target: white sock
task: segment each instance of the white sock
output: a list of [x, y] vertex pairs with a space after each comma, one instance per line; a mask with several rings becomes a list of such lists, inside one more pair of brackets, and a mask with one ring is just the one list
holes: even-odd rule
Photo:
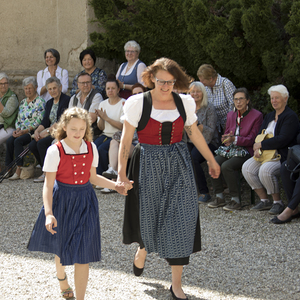
[[259, 199], [263, 202], [266, 202], [270, 200], [268, 199]]
[[217, 197], [221, 199], [224, 199], [223, 193], [217, 193], [216, 196]]
[[230, 199], [236, 202], [236, 203], [240, 203], [240, 200], [238, 196], [234, 197], [233, 197]]
[[283, 200], [277, 200], [279, 201], [274, 201], [273, 200], [274, 204], [276, 203], [280, 203], [278, 204], [284, 205], [282, 201]]

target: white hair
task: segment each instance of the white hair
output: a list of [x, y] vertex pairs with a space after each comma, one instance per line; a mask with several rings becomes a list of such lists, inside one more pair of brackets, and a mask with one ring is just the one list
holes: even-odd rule
[[8, 79], [9, 81], [7, 74], [3, 72], [1, 73], [0, 74], [0, 80], [3, 80], [1, 79], [6, 78], [8, 82]]
[[189, 94], [191, 89], [191, 88], [196, 87], [194, 88], [198, 88], [197, 89], [202, 91], [203, 96], [201, 104], [202, 107], [207, 107], [208, 103], [208, 99], [206, 90], [204, 85], [199, 81], [195, 81], [191, 83], [189, 87]]
[[139, 54], [141, 49], [140, 45], [135, 41], [133, 40], [130, 41], [128, 41], [124, 46], [124, 50], [126, 51], [128, 47], [132, 47], [136, 49], [138, 52]]
[[26, 78], [25, 78], [22, 83], [23, 88], [24, 87], [30, 84], [31, 84], [35, 87], [39, 86], [37, 85], [37, 81], [35, 77], [31, 76]]
[[271, 92], [277, 92], [281, 94], [281, 96], [285, 98], [285, 97], [289, 98], [289, 93], [287, 89], [284, 85], [280, 84], [279, 85], [271, 86], [268, 90], [268, 94], [271, 95]]

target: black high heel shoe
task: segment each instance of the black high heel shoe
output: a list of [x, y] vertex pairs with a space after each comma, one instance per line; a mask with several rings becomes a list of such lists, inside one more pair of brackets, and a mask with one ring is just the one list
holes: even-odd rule
[[172, 286], [171, 284], [170, 291], [173, 299], [178, 300], [188, 300], [187, 296], [186, 298], [180, 298], [176, 297], [176, 296], [173, 291]]
[[[134, 261], [133, 264], [133, 272], [135, 276], [141, 276], [143, 272], [144, 268], [143, 266], [143, 268], [139, 268], [135, 266]], [[135, 261], [135, 256], [137, 255], [135, 254], [134, 259]], [[139, 251], [137, 249], [136, 253]]]

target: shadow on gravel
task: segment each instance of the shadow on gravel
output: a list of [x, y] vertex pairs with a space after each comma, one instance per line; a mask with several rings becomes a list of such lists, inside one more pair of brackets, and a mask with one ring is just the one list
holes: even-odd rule
[[[194, 288], [199, 288], [199, 294], [210, 299], [202, 290], [216, 292], [222, 295], [217, 299], [229, 299], [234, 296], [238, 299], [242, 297], [248, 297], [252, 299], [299, 300], [299, 282], [300, 266], [298, 262], [300, 255], [300, 240], [299, 221], [294, 219], [291, 223], [277, 226], [269, 223], [271, 216], [266, 212], [255, 213], [246, 208], [240, 211], [225, 213], [222, 208], [210, 209], [205, 205], [200, 205], [200, 215], [202, 239], [202, 251], [191, 256], [190, 264], [184, 268], [183, 277], [183, 286]], [[24, 260], [32, 258], [53, 261], [53, 255], [27, 251], [27, 245], [29, 237], [42, 205], [42, 184], [33, 183], [32, 180], [12, 182], [5, 180], [0, 187], [0, 255], [5, 254], [22, 257]], [[92, 269], [100, 269], [106, 272], [118, 272], [126, 274], [132, 274], [132, 264], [137, 245], [122, 245], [122, 229], [124, 202], [124, 197], [116, 194], [104, 195], [96, 191], [99, 201], [100, 224], [101, 222], [102, 261], [90, 264]], [[145, 281], [154, 280], [171, 283], [171, 270], [165, 260], [160, 258], [155, 254], [149, 254], [146, 260], [145, 270], [141, 278], [133, 278], [150, 287], [144, 292], [155, 299], [164, 299], [160, 294], [167, 298], [171, 293], [162, 285]], [[192, 300], [207, 300], [200, 298], [189, 296]], [[19, 266], [12, 266], [16, 273]], [[250, 194], [248, 188], [246, 193]]]

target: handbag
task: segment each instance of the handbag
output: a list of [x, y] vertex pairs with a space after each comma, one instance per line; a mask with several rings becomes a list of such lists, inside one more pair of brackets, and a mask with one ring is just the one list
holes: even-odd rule
[[[293, 175], [299, 173], [300, 171], [300, 145], [295, 145], [289, 148], [287, 157], [286, 166], [287, 170], [291, 173], [290, 175], [290, 179], [295, 182], [297, 179], [298, 178], [294, 179], [293, 176]], [[291, 167], [295, 165], [297, 166], [293, 167]]]
[[[271, 149], [273, 150], [261, 150], [261, 153], [260, 157], [255, 157], [254, 155], [254, 159], [262, 164], [269, 161], [273, 160], [275, 161], [280, 160], [281, 156], [280, 154], [277, 154], [277, 150], [275, 149]], [[265, 129], [263, 129], [261, 134], [258, 134], [255, 139], [255, 143], [258, 143], [263, 141], [274, 137], [273, 134], [268, 133], [267, 134]]]
[[228, 159], [234, 157], [244, 157], [248, 155], [249, 155], [249, 153], [247, 149], [243, 147], [232, 144], [228, 145], [230, 146], [221, 146], [216, 150], [215, 151], [216, 154], [223, 157], [228, 158]]
[[21, 167], [20, 179], [29, 179], [34, 177], [36, 161], [36, 159], [34, 156], [34, 162], [30, 164], [29, 165], [24, 167], [25, 166]]

